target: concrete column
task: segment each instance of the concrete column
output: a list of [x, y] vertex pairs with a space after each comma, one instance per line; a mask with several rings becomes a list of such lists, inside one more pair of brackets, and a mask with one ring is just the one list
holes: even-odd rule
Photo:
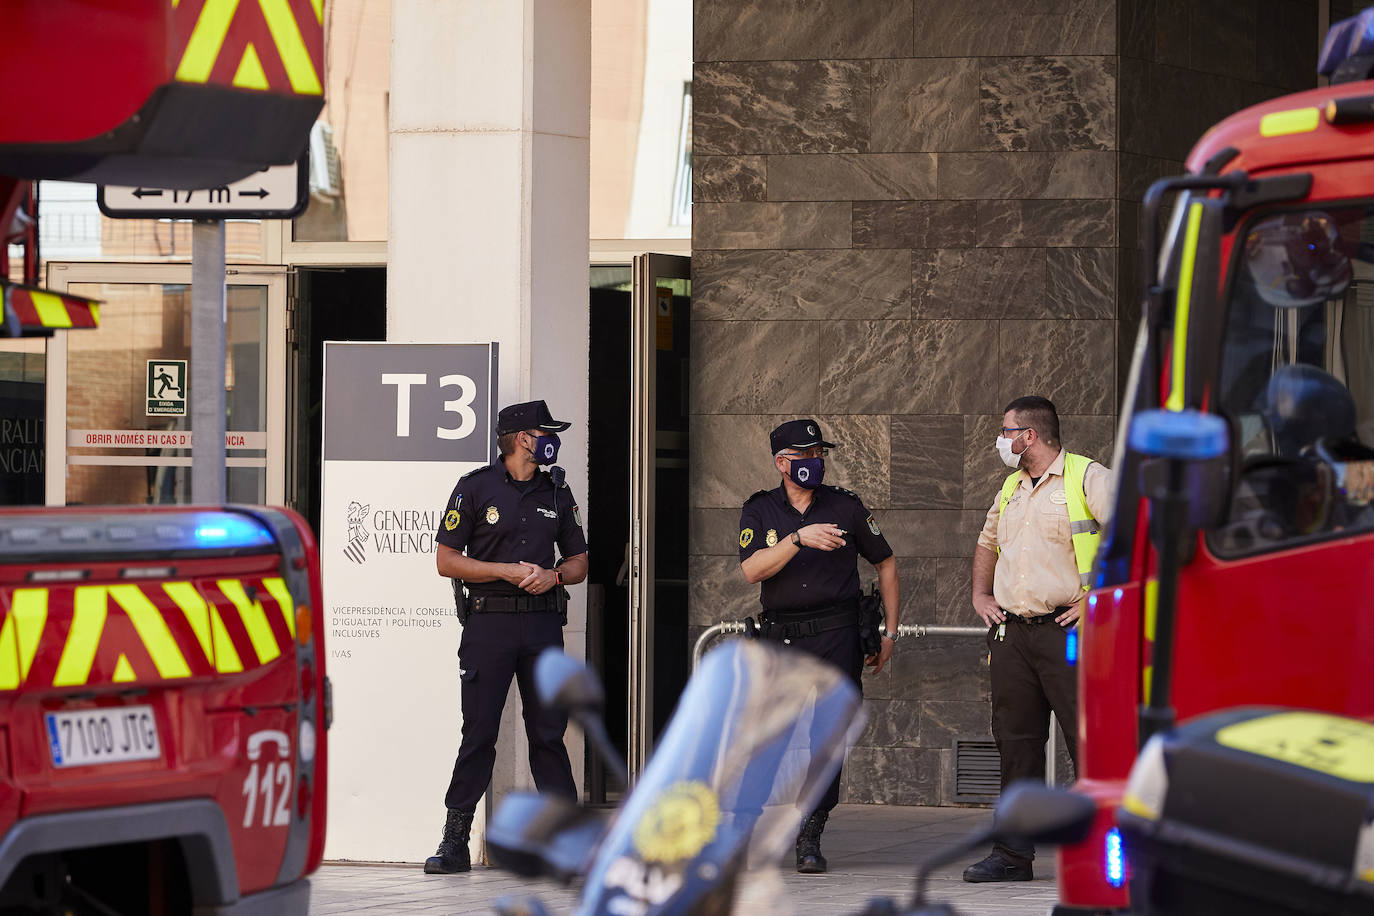
[[[572, 421], [559, 456], [570, 486], [584, 509], [587, 483], [588, 259], [590, 112], [590, 0], [393, 0], [390, 117], [390, 222], [387, 318], [389, 341], [499, 342], [499, 404], [543, 397], [557, 418]], [[530, 785], [527, 750], [515, 689], [505, 715], [490, 797]], [[564, 639], [571, 654], [585, 653], [585, 593], [577, 586]], [[581, 736], [570, 729], [568, 745], [579, 785], [582, 777]], [[443, 800], [431, 799], [438, 818]], [[448, 495], [435, 493], [436, 506]]]

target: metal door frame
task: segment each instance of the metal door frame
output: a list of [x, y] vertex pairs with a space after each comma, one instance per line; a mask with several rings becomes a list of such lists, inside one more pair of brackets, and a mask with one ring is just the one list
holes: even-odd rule
[[647, 253], [632, 258], [631, 408], [630, 447], [631, 489], [629, 604], [630, 636], [628, 725], [627, 732], [628, 768], [632, 781], [646, 764], [652, 748], [654, 699], [652, 663], [654, 656], [654, 546], [656, 444], [656, 281], [661, 278], [690, 280], [690, 257]]
[[[225, 282], [230, 286], [264, 286], [267, 290], [265, 358], [266, 368], [266, 503], [282, 506], [285, 493], [286, 407], [286, 280], [288, 267], [273, 265], [227, 265]], [[67, 331], [56, 331], [48, 343], [45, 436], [45, 504], [52, 506], [66, 505], [67, 434]], [[52, 262], [47, 265], [47, 286], [55, 291], [66, 292], [71, 284], [98, 283], [191, 285], [191, 263]]]

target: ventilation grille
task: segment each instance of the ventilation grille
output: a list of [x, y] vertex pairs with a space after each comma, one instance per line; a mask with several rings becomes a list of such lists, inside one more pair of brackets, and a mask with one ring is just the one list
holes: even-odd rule
[[1000, 757], [994, 740], [989, 737], [979, 738], [954, 738], [953, 745], [955, 764], [953, 801], [962, 802], [989, 803], [995, 801], [1000, 794]]

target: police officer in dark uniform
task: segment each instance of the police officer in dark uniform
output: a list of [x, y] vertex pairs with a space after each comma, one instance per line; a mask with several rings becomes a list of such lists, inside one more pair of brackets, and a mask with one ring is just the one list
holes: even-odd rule
[[[742, 570], [750, 583], [761, 583], [761, 635], [809, 653], [840, 667], [862, 691], [861, 674], [866, 661], [878, 673], [891, 657], [897, 635], [899, 608], [899, 587], [896, 561], [876, 522], [858, 495], [842, 488], [822, 485], [826, 452], [835, 445], [824, 441], [820, 426], [813, 418], [785, 422], [770, 433], [770, 447], [781, 481], [776, 489], [758, 491], [745, 502], [741, 513], [739, 546]], [[859, 555], [876, 567], [884, 617], [879, 651], [865, 659], [860, 637], [859, 603], [861, 588], [857, 563]], [[815, 812], [803, 823], [796, 845], [797, 872], [824, 873], [828, 865], [820, 849], [820, 838], [830, 812], [838, 801], [840, 778], [838, 772]]]
[[[559, 449], [558, 433], [571, 425], [554, 420], [543, 400], [510, 405], [499, 412], [497, 429], [500, 460], [461, 477], [450, 498], [436, 534], [438, 572], [453, 579], [463, 628], [459, 653], [461, 683], [462, 739], [446, 798], [447, 818], [438, 851], [425, 862], [425, 873], [446, 874], [470, 870], [468, 841], [476, 804], [490, 784], [500, 721], [512, 676], [516, 677], [522, 700], [532, 774], [538, 790], [576, 799], [576, 788], [563, 738], [567, 717], [541, 706], [534, 687], [535, 660], [546, 647], [562, 648], [562, 625], [566, 623], [566, 586], [584, 581], [587, 573], [587, 549], [578, 508], [558, 466], [543, 472], [540, 465], [553, 465]], [[562, 559], [555, 563], [555, 544]]]

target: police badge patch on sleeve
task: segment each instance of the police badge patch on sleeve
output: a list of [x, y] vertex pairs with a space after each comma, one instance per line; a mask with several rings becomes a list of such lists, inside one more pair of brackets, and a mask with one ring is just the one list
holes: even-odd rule
[[873, 516], [869, 515], [866, 520], [868, 527], [874, 536], [881, 536], [881, 531]]
[[446, 530], [453, 531], [459, 525], [460, 515], [456, 508], [447, 512], [444, 519], [444, 526]]
[[752, 541], [754, 534], [753, 528], [746, 528], [741, 531], [739, 542], [741, 548], [747, 548]]

